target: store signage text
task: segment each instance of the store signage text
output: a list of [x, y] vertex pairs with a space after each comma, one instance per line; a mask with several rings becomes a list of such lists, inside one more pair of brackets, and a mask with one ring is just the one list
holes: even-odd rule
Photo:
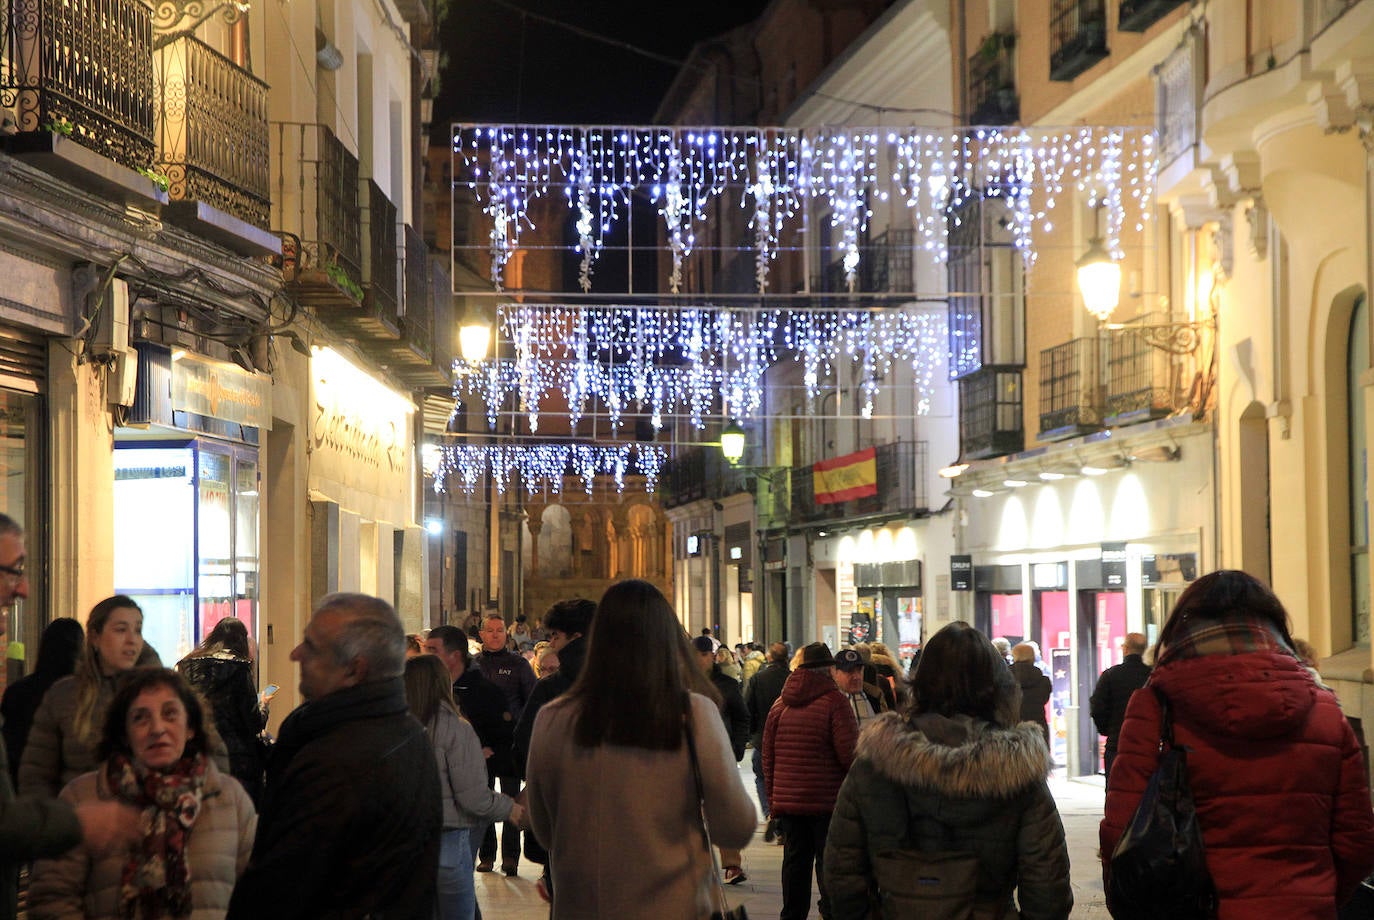
[[973, 591], [973, 570], [972, 555], [950, 555], [950, 586], [952, 591]]
[[384, 468], [394, 473], [405, 468], [405, 446], [402, 442], [401, 433], [405, 423], [386, 419], [366, 418], [357, 411], [358, 406], [348, 407], [343, 404], [342, 395], [333, 393], [323, 379], [316, 379], [315, 421], [312, 434], [314, 448], [327, 447], [340, 454], [380, 469]]
[[264, 429], [270, 427], [270, 379], [186, 353], [178, 355], [172, 363], [171, 378], [172, 386], [171, 399], [173, 409]]

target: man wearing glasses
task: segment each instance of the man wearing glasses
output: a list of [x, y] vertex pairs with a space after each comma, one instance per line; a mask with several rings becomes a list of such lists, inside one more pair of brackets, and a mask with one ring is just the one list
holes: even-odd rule
[[[58, 856], [84, 840], [94, 851], [105, 852], [131, 845], [141, 838], [138, 810], [112, 800], [95, 802], [75, 808], [61, 800], [32, 797], [16, 798], [3, 745], [0, 745], [0, 854], [0, 920], [9, 920], [16, 916], [17, 877], [19, 864], [33, 859]], [[14, 519], [0, 512], [0, 639], [4, 636], [8, 623], [8, 613], [15, 600], [28, 597], [29, 585], [26, 572], [26, 550], [23, 530]]]

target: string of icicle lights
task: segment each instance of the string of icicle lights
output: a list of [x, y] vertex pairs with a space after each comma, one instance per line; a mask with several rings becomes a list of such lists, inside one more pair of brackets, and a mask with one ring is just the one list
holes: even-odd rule
[[789, 235], [800, 231], [808, 202], [825, 203], [851, 290], [861, 258], [861, 241], [876, 207], [906, 206], [921, 247], [939, 262], [947, 258], [946, 221], [970, 198], [989, 196], [1006, 198], [1013, 238], [1028, 268], [1035, 262], [1035, 235], [1052, 231], [1054, 210], [1072, 190], [1105, 209], [1104, 246], [1119, 258], [1119, 234], [1128, 221], [1140, 230], [1150, 218], [1158, 162], [1153, 133], [1145, 128], [1088, 126], [1053, 130], [1033, 128], [962, 128], [953, 130], [832, 127], [784, 128], [467, 125], [454, 127], [455, 179], [467, 185], [490, 220], [491, 280], [501, 287], [505, 265], [526, 233], [536, 230], [531, 204], [561, 192], [575, 219], [582, 289], [590, 291], [595, 264], [614, 225], [625, 219], [632, 193], [648, 194], [664, 223], [664, 244], [670, 255], [667, 288], [676, 294], [710, 203], [732, 189], [729, 202], [747, 212], [757, 291], [767, 292], [770, 267]]
[[440, 493], [456, 488], [469, 495], [477, 491], [489, 472], [498, 491], [503, 494], [511, 488], [513, 475], [517, 473], [527, 493], [532, 495], [542, 492], [561, 494], [565, 475], [579, 476], [588, 495], [592, 494], [596, 475], [611, 475], [618, 492], [624, 491], [626, 475], [642, 475], [646, 492], [653, 492], [667, 456], [666, 448], [655, 444], [636, 443], [614, 446], [579, 444], [450, 445], [441, 447], [434, 474], [434, 489]]
[[917, 395], [916, 414], [927, 414], [947, 348], [947, 319], [943, 310], [747, 309], [712, 307], [654, 307], [505, 304], [497, 311], [502, 337], [514, 345], [514, 360], [488, 360], [469, 373], [457, 375], [454, 396], [465, 403], [475, 397], [485, 403], [489, 424], [494, 428], [500, 408], [516, 396], [532, 432], [538, 430], [541, 403], [549, 393], [561, 393], [574, 426], [594, 402], [618, 429], [625, 411], [648, 412], [654, 430], [662, 429], [664, 416], [686, 415], [698, 431], [713, 414], [745, 420], [760, 413], [767, 369], [789, 355], [801, 365], [808, 398], [820, 396], [822, 382], [839, 367], [859, 369], [862, 414], [871, 416], [881, 383], [899, 363], [910, 366]]

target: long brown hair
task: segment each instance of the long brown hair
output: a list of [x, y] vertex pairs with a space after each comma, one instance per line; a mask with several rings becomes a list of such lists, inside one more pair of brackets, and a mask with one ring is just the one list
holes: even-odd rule
[[1003, 658], [987, 637], [964, 621], [954, 621], [937, 631], [924, 645], [921, 658], [911, 683], [912, 710], [915, 714], [934, 713], [946, 716], [967, 715], [1004, 727], [1011, 727], [1019, 722], [1020, 690]]
[[73, 736], [83, 740], [92, 740], [96, 728], [95, 723], [97, 718], [95, 708], [104, 676], [101, 667], [97, 642], [113, 612], [118, 609], [134, 609], [142, 618], [143, 613], [138, 604], [126, 595], [114, 595], [99, 602], [93, 607], [87, 619], [85, 648], [74, 670], [74, 674], [78, 687], [77, 697], [72, 726]]
[[407, 704], [411, 714], [427, 728], [436, 717], [441, 708], [448, 708], [456, 715], [460, 713], [453, 699], [452, 686], [447, 669], [439, 658], [433, 655], [420, 655], [407, 660], [404, 666], [403, 679]]
[[719, 695], [698, 668], [687, 635], [666, 598], [653, 584], [639, 580], [626, 580], [611, 586], [602, 597], [592, 619], [586, 656], [580, 675], [566, 696], [580, 707], [574, 727], [574, 742], [586, 748], [610, 744], [657, 750], [676, 750], [682, 745], [684, 708], [687, 690], [705, 695], [719, 706]]

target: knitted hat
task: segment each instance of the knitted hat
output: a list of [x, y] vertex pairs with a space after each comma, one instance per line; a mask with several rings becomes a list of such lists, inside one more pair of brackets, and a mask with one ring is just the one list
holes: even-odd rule
[[859, 652], [853, 649], [843, 649], [835, 655], [835, 666], [838, 671], [848, 672], [858, 670], [864, 668], [864, 663], [862, 657]]

